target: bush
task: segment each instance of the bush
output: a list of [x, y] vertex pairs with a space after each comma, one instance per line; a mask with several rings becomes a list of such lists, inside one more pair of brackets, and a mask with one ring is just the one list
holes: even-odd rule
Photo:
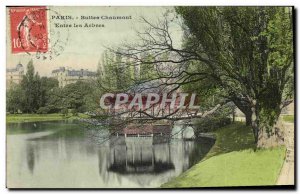
[[64, 115], [62, 116], [67, 116], [68, 114], [68, 110], [69, 109], [65, 108], [61, 110], [61, 113]]
[[40, 107], [37, 111], [38, 114], [46, 114], [50, 112], [50, 108], [46, 107]]
[[227, 117], [218, 115], [213, 115], [215, 116], [211, 116], [199, 119], [195, 122], [195, 127], [194, 131], [196, 136], [200, 135], [199, 134], [199, 133], [203, 133], [212, 132], [217, 129], [230, 124], [231, 123], [231, 119]]
[[71, 112], [73, 116], [78, 116], [78, 111], [76, 109], [72, 109]]

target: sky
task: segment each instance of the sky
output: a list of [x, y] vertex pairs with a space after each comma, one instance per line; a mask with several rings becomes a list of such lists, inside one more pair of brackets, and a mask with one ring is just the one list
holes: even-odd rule
[[[137, 41], [136, 31], [141, 31], [145, 28], [145, 24], [141, 20], [141, 16], [145, 17], [147, 20], [155, 22], [164, 14], [167, 9], [172, 9], [172, 7], [67, 7], [61, 6], [63, 7], [48, 7], [48, 29], [50, 41], [50, 44], [58, 39], [68, 43], [63, 44], [63, 50], [59, 56], [55, 56], [51, 60], [47, 59], [37, 59], [36, 53], [29, 54], [25, 53], [11, 54], [10, 16], [7, 9], [7, 61], [7, 68], [14, 68], [19, 62], [24, 65], [25, 69], [29, 60], [32, 59], [36, 70], [42, 76], [51, 76], [51, 71], [60, 67], [69, 67], [73, 69], [88, 69], [94, 71], [96, 71], [99, 60], [101, 60], [101, 56], [106, 47], [115, 47], [124, 42], [130, 43], [136, 41]], [[80, 20], [81, 16], [131, 16], [132, 19], [126, 20]], [[91, 23], [104, 24], [105, 27], [83, 28], [64, 28], [66, 27], [59, 28], [55, 27], [55, 23], [64, 24], [78, 24]], [[172, 35], [173, 35], [176, 42], [180, 43], [182, 33], [179, 25], [174, 24], [171, 28]], [[73, 20], [62, 20], [52, 19], [52, 16], [71, 16]]]

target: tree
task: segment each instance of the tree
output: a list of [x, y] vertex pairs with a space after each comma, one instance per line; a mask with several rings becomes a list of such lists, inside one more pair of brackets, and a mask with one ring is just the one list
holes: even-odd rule
[[[249, 115], [251, 115], [251, 123], [257, 145], [261, 147], [270, 145], [269, 140], [275, 140], [278, 130], [276, 126], [281, 110], [290, 101], [293, 89], [287, 86], [293, 82], [293, 41], [291, 12], [290, 8], [278, 7], [245, 7], [241, 8], [231, 7], [220, 8], [216, 7], [204, 9], [194, 8], [180, 7], [176, 10], [183, 18], [185, 24], [188, 28], [187, 44], [184, 48], [189, 48], [190, 51], [205, 54], [207, 60], [204, 65], [215, 71], [210, 75], [215, 77], [220, 86], [224, 88], [229, 98], [246, 114], [249, 123]], [[190, 48], [196, 44], [198, 46]]]
[[134, 69], [131, 65], [131, 62], [121, 55], [115, 53], [110, 51], [111, 50], [107, 50], [103, 53], [102, 58], [102, 65], [98, 64], [98, 74], [100, 75], [97, 81], [101, 91], [103, 92], [110, 91], [110, 92], [117, 91], [125, 90], [129, 88], [132, 84], [134, 79]]
[[67, 85], [63, 88], [62, 93], [63, 94], [60, 102], [61, 102], [64, 107], [62, 108], [65, 109], [72, 109], [76, 111], [77, 112], [82, 112], [87, 111], [87, 106], [89, 106], [85, 103], [89, 101], [87, 101], [87, 96], [93, 92], [92, 88], [90, 83], [79, 81], [75, 82], [77, 83], [72, 83]]
[[67, 106], [64, 102], [63, 100], [64, 98], [63, 89], [62, 89], [58, 87], [55, 87], [51, 89], [50, 92], [47, 93], [47, 99], [45, 105], [45, 107], [48, 109], [48, 113], [55, 113], [59, 112]]
[[22, 89], [19, 85], [14, 85], [14, 86], [10, 88], [7, 92], [6, 104], [7, 106], [6, 108], [8, 112], [13, 113], [17, 113], [22, 110], [23, 106], [24, 97], [24, 93]]
[[52, 78], [42, 77], [40, 80], [40, 100], [39, 105], [42, 107], [46, 105], [47, 101], [49, 101], [49, 97], [53, 91], [53, 90], [59, 86], [58, 81], [57, 79]]
[[27, 65], [27, 69], [26, 73], [23, 77], [21, 84], [21, 87], [24, 91], [24, 102], [22, 110], [23, 112], [32, 113], [36, 111], [39, 107], [40, 103], [39, 99], [40, 95], [40, 77], [37, 72], [35, 75], [35, 72], [32, 59], [30, 60]]
[[[174, 90], [192, 84], [199, 87], [199, 81], [212, 80], [212, 86], [208, 90], [215, 88], [220, 100], [215, 103], [215, 107], [210, 107], [211, 112], [230, 100], [246, 114], [247, 124], [251, 123], [256, 143], [258, 147], [272, 146], [279, 139], [278, 128], [278, 120], [281, 110], [293, 99], [293, 44], [292, 9], [283, 7], [177, 7], [176, 11], [183, 23], [184, 36], [182, 47], [175, 46], [170, 30], [170, 21], [175, 20], [167, 15], [155, 25], [144, 19], [149, 28], [138, 35], [142, 40], [135, 44], [123, 45], [122, 49], [114, 52], [121, 55], [128, 57], [135, 63], [152, 65], [158, 68], [165, 64], [170, 68], [166, 71], [157, 73], [156, 77], [148, 80], [168, 80], [165, 85], [172, 86]], [[150, 60], [144, 60], [140, 55], [150, 55], [155, 56]]]
[[56, 93], [59, 89], [58, 80], [57, 80], [53, 78], [42, 77], [40, 80], [39, 95], [39, 108], [37, 113], [52, 113], [57, 112], [61, 109], [58, 107], [62, 106], [60, 104], [56, 104], [53, 102], [57, 102], [57, 97]]

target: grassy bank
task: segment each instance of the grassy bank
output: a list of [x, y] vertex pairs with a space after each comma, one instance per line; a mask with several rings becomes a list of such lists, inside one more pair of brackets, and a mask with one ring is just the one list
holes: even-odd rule
[[70, 114], [67, 116], [63, 116], [62, 114], [58, 113], [54, 113], [52, 114], [10, 114], [6, 116], [6, 122], [9, 123], [29, 122], [48, 121], [55, 121], [68, 119], [87, 118], [88, 116], [79, 112], [78, 116], [74, 116]]
[[217, 139], [214, 146], [203, 160], [179, 176], [164, 184], [160, 187], [166, 188], [183, 187], [206, 187], [229, 186], [239, 186], [262, 185], [273, 185], [275, 184], [284, 160], [285, 152], [285, 148], [263, 149], [254, 151], [255, 146], [253, 136], [250, 128], [241, 123], [236, 123], [220, 129], [215, 132]]

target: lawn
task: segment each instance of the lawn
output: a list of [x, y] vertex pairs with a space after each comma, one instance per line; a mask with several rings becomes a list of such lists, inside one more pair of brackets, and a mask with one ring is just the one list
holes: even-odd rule
[[294, 115], [283, 115], [282, 117], [285, 122], [294, 122]]
[[216, 140], [215, 144], [207, 155], [204, 159], [204, 160], [210, 158], [210, 157], [222, 154], [234, 151], [238, 151], [248, 149], [254, 149], [255, 147], [254, 137], [250, 126], [245, 126], [244, 122], [237, 122], [235, 123], [230, 125], [222, 128], [215, 131], [216, 139]]
[[6, 122], [9, 123], [28, 122], [47, 121], [53, 121], [69, 119], [84, 118], [88, 117], [89, 116], [79, 113], [78, 116], [72, 116], [71, 114], [67, 116], [63, 116], [62, 114], [58, 113], [54, 113], [52, 114], [10, 114], [6, 116]]
[[160, 186], [164, 188], [189, 187], [205, 187], [234, 186], [273, 185], [275, 184], [283, 163], [285, 155], [285, 148], [283, 147], [271, 149], [263, 149], [254, 151], [255, 146], [253, 136], [250, 127], [246, 127], [243, 123], [236, 123], [220, 129], [215, 132], [217, 139], [214, 146], [203, 160], [179, 176]]

